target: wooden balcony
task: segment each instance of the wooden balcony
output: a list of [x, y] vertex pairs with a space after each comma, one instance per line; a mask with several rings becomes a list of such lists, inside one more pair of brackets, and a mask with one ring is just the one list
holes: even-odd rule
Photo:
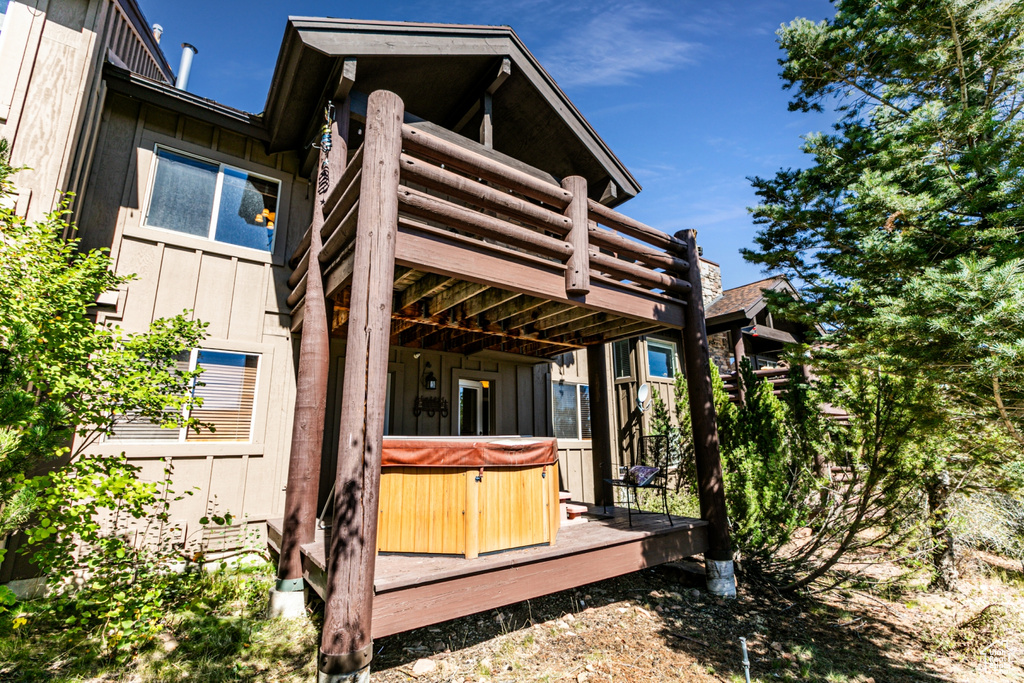
[[[707, 522], [674, 516], [671, 526], [663, 513], [634, 514], [632, 528], [623, 509], [590, 507], [592, 521], [561, 527], [556, 546], [542, 545], [484, 555], [471, 560], [455, 555], [421, 555], [379, 554], [375, 564], [372, 637], [377, 638], [500, 607], [702, 553], [707, 549]], [[322, 599], [326, 592], [327, 574], [323, 532], [318, 529], [315, 541], [302, 547], [304, 577], [309, 585]], [[268, 537], [272, 550], [280, 549], [282, 520], [268, 521]]]
[[[581, 177], [558, 184], [548, 175], [509, 159], [507, 164], [412, 125], [403, 125], [391, 329], [392, 345], [441, 349], [465, 353], [488, 350], [544, 357], [662, 328], [683, 327], [683, 297], [690, 289], [683, 241], [631, 219], [586, 197], [587, 186]], [[333, 184], [323, 205], [322, 250], [319, 257], [325, 281], [325, 295], [333, 302], [332, 335], [346, 334], [356, 225], [362, 188], [362, 147], [353, 153], [343, 174]], [[301, 329], [310, 238], [308, 231], [292, 258], [293, 330]]]

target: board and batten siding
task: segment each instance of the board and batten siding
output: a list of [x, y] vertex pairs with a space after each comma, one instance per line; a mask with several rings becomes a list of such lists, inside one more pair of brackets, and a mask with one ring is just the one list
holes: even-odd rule
[[[267, 156], [258, 141], [162, 109], [117, 95], [108, 98], [91, 175], [83, 199], [79, 232], [84, 248], [109, 247], [118, 273], [136, 276], [119, 291], [116, 310], [100, 312], [99, 322], [115, 324], [127, 332], [144, 332], [153, 320], [189, 311], [191, 316], [208, 324], [204, 349], [260, 354], [251, 442], [137, 443], [98, 444], [92, 450], [99, 453], [123, 451], [147, 478], [159, 478], [164, 458], [172, 464], [176, 492], [195, 491], [172, 507], [172, 521], [186, 523], [190, 544], [202, 543], [199, 518], [207, 514], [230, 512], [238, 521], [261, 522], [283, 510], [295, 387], [295, 359], [287, 298], [285, 254], [296, 245], [309, 221], [311, 206], [308, 183], [298, 176], [298, 160], [292, 152]], [[275, 243], [272, 254], [142, 225], [151, 184], [157, 145], [229, 165], [280, 181]]]

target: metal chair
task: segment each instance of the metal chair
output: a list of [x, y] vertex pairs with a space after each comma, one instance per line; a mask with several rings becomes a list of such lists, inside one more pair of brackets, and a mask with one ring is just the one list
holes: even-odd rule
[[627, 466], [625, 475], [621, 478], [604, 480], [614, 487], [626, 489], [626, 501], [630, 527], [632, 524], [632, 507], [635, 502], [639, 515], [644, 513], [638, 497], [638, 489], [660, 489], [664, 512], [670, 524], [674, 524], [668, 510], [667, 499], [669, 451], [668, 437], [664, 435], [641, 436], [632, 462]]

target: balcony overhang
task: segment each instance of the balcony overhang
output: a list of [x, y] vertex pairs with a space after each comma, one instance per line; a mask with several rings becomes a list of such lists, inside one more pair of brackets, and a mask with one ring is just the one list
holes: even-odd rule
[[[613, 207], [637, 194], [642, 188], [510, 27], [377, 22], [338, 19], [293, 17], [288, 20], [265, 110], [272, 151], [305, 147], [310, 121], [334, 93], [346, 59], [357, 62], [351, 90], [366, 94], [383, 88], [401, 96], [409, 113], [474, 139], [483, 115], [476, 104], [489, 88], [493, 114], [493, 149], [560, 178], [579, 174], [587, 179], [591, 198]], [[500, 78], [500, 88], [492, 86]]]

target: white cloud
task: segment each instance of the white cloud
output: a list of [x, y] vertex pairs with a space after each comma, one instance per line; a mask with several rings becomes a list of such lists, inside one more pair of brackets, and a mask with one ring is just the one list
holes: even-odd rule
[[542, 61], [561, 86], [623, 85], [640, 75], [669, 71], [687, 63], [692, 63], [700, 43], [684, 40], [678, 34], [682, 28], [673, 14], [662, 9], [640, 3], [628, 3], [600, 11], [580, 25], [572, 25], [542, 53]]

